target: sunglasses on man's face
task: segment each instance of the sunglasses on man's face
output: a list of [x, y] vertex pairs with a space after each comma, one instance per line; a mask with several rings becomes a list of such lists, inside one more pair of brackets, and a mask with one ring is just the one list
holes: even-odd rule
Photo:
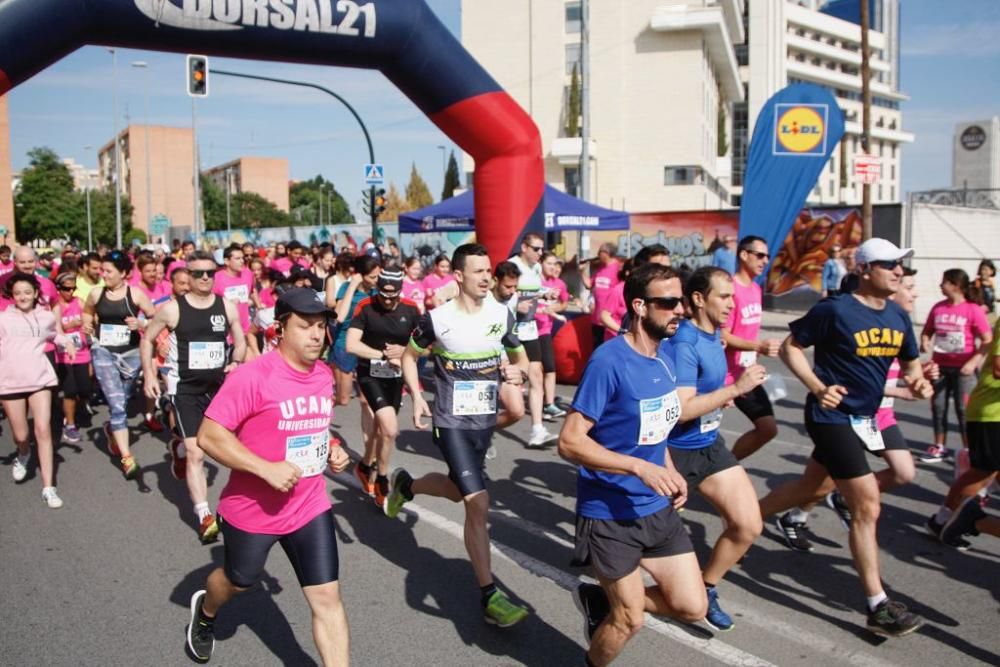
[[530, 249], [537, 253], [542, 253], [544, 250], [544, 246], [528, 246]]
[[681, 297], [656, 297], [644, 296], [643, 301], [649, 304], [654, 305], [665, 310], [673, 310], [681, 303], [682, 299]]
[[765, 252], [761, 252], [750, 250], [746, 250], [747, 253], [755, 257], [759, 260], [769, 260], [769, 254]]
[[877, 260], [869, 262], [870, 266], [871, 266], [883, 269], [888, 271], [892, 271], [903, 264], [902, 260]]
[[209, 270], [190, 270], [189, 272], [192, 278], [196, 279], [200, 279], [204, 278], [213, 279], [217, 271], [214, 269]]

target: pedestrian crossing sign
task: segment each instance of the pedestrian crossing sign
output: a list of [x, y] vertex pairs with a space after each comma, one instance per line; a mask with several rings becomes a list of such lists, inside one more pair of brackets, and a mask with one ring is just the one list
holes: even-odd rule
[[366, 185], [384, 185], [384, 168], [382, 164], [374, 163], [369, 163], [365, 165], [365, 181]]

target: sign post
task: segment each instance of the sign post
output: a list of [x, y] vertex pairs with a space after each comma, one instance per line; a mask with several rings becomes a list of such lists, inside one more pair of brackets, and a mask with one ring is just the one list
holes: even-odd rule
[[881, 160], [879, 157], [865, 154], [858, 154], [854, 160], [854, 174], [856, 179], [861, 183], [865, 185], [869, 185], [877, 183], [880, 179], [881, 175]]

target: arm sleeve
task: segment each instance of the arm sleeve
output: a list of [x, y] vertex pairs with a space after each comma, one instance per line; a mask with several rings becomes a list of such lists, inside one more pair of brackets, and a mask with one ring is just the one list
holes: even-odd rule
[[974, 310], [974, 314], [973, 318], [972, 327], [975, 333], [981, 337], [991, 330], [987, 319], [985, 313], [982, 308], [977, 306]]
[[684, 342], [673, 344], [673, 356], [675, 364], [677, 379], [676, 383], [678, 387], [696, 387], [697, 385], [699, 366], [699, 361], [694, 345]]
[[508, 310], [507, 315], [506, 328], [505, 333], [501, 340], [502, 343], [507, 350], [514, 350], [522, 347], [522, 343], [516, 335], [514, 331], [515, 325], [515, 319], [512, 313]]
[[235, 432], [239, 427], [254, 411], [257, 400], [257, 388], [252, 376], [253, 366], [243, 365], [230, 373], [206, 410], [205, 416], [219, 424], [230, 431]]
[[616, 366], [607, 354], [596, 357], [592, 357], [585, 369], [572, 404], [572, 408], [594, 422], [599, 421], [606, 407], [615, 395], [619, 382]]
[[834, 320], [834, 300], [825, 300], [818, 303], [809, 310], [805, 316], [790, 323], [789, 328], [792, 336], [802, 347], [810, 347], [822, 340], [832, 327]]
[[436, 338], [430, 313], [427, 313], [419, 318], [416, 326], [411, 334], [410, 345], [422, 352], [432, 345]]
[[370, 309], [362, 304], [359, 304], [358, 308], [355, 312], [348, 327], [358, 329], [365, 330], [368, 323], [368, 314]]

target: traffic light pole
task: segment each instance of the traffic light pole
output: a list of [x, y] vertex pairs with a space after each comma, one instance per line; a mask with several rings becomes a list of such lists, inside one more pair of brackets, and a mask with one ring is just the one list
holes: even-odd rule
[[[248, 74], [216, 69], [212, 68], [211, 73], [217, 75], [272, 82], [315, 89], [325, 93], [335, 98], [343, 104], [354, 117], [360, 126], [367, 144], [370, 163], [375, 163], [375, 159], [372, 141], [365, 125], [357, 111], [341, 96], [329, 89], [314, 83]], [[370, 197], [369, 201], [372, 205], [371, 220], [371, 231], [373, 243], [377, 240], [377, 215], [374, 211], [375, 186], [371, 186], [369, 193]]]

